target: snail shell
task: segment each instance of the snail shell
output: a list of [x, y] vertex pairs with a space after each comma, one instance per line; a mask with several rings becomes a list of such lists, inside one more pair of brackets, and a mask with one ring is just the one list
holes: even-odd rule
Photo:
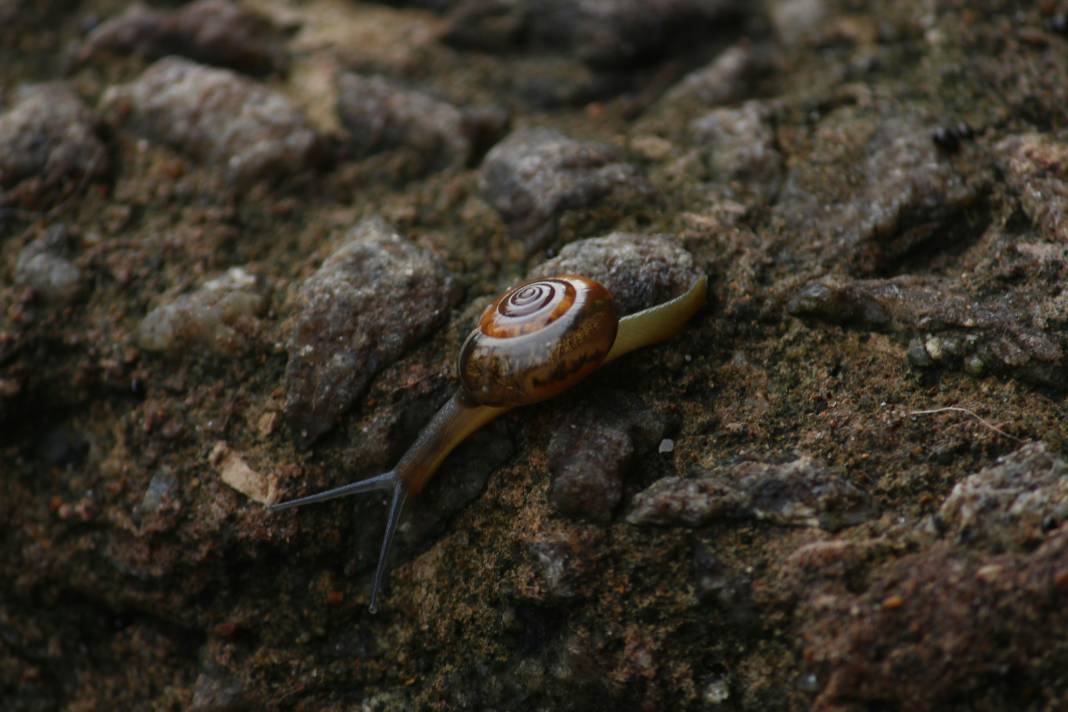
[[581, 276], [565, 275], [526, 282], [509, 290], [484, 311], [477, 327], [468, 337], [461, 349], [458, 362], [458, 374], [465, 397], [473, 404], [514, 407], [550, 398], [571, 387], [598, 367], [611, 349], [616, 337], [619, 319], [611, 294], [599, 283]]

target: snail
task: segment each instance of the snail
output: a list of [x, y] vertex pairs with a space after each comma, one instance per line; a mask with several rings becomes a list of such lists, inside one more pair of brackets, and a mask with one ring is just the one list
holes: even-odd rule
[[662, 341], [677, 333], [705, 302], [708, 281], [703, 275], [681, 296], [619, 319], [610, 292], [600, 284], [583, 276], [565, 275], [528, 281], [512, 288], [485, 309], [476, 328], [466, 339], [458, 356], [459, 389], [434, 416], [392, 470], [376, 476], [311, 495], [270, 505], [271, 512], [370, 491], [387, 491], [393, 494], [372, 588], [369, 610], [374, 614], [386, 575], [393, 538], [405, 500], [419, 492], [451, 451], [473, 432], [510, 409], [548, 399], [566, 390], [601, 366], [635, 349]]

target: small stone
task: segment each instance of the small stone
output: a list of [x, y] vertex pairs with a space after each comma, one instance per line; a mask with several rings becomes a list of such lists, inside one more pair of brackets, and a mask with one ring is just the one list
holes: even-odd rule
[[282, 95], [228, 70], [211, 68], [176, 57], [168, 57], [155, 62], [133, 83], [108, 88], [101, 103], [113, 121], [150, 140], [172, 146], [202, 161], [222, 167], [234, 182], [245, 185], [294, 173], [312, 166], [319, 151], [318, 136], [305, 117]]
[[686, 292], [700, 276], [701, 272], [694, 263], [693, 256], [669, 236], [622, 233], [613, 233], [604, 237], [583, 239], [564, 246], [557, 256], [532, 269], [527, 276], [531, 278], [561, 274], [581, 274], [599, 282], [611, 292], [621, 315], [630, 314], [674, 298]]
[[97, 131], [98, 118], [65, 83], [50, 83], [23, 87], [15, 92], [12, 107], [0, 115], [0, 198], [5, 188], [33, 205], [39, 198], [63, 184], [72, 185], [105, 176], [110, 166], [107, 150]]
[[480, 176], [480, 188], [487, 201], [498, 211], [514, 238], [521, 241], [530, 252], [553, 241], [558, 235], [561, 220], [565, 214], [603, 210], [606, 203], [633, 212], [635, 202], [644, 202], [652, 193], [652, 188], [634, 165], [625, 162], [614, 148], [600, 143], [577, 141], [552, 130], [536, 128], [517, 130], [492, 149], [483, 160]]
[[218, 471], [221, 479], [225, 484], [255, 501], [265, 504], [271, 504], [277, 500], [277, 481], [273, 476], [266, 476], [252, 469], [238, 452], [234, 451], [224, 441], [216, 443], [209, 456], [209, 460]]
[[141, 516], [150, 516], [156, 513], [167, 500], [174, 497], [178, 487], [178, 482], [169, 469], [163, 468], [154, 473], [140, 503], [139, 512]]
[[660, 443], [658, 446], [658, 453], [662, 454], [673, 453], [675, 446], [674, 440], [666, 438], [660, 441]]
[[71, 248], [70, 240], [67, 229], [62, 225], [55, 225], [48, 228], [42, 236], [29, 243], [19, 254], [16, 261], [15, 282], [32, 287], [45, 300], [55, 302], [69, 302], [77, 296], [82, 286], [82, 273], [69, 259]]
[[451, 275], [438, 258], [400, 236], [381, 219], [370, 218], [354, 227], [346, 240], [298, 290], [298, 313], [288, 340], [289, 359], [284, 376], [286, 392], [285, 415], [299, 446], [306, 447], [330, 428], [364, 391], [376, 372], [403, 356], [413, 345], [445, 321], [450, 305], [457, 300]]
[[143, 348], [153, 351], [180, 353], [192, 346], [209, 348], [220, 354], [236, 355], [244, 351], [258, 323], [257, 317], [266, 309], [267, 301], [255, 277], [238, 266], [205, 283], [197, 290], [154, 309], [143, 318], [138, 331], [138, 341]]
[[869, 496], [833, 470], [805, 456], [784, 464], [746, 462], [693, 479], [674, 477], [663, 478], [637, 495], [626, 519], [631, 524], [701, 526], [722, 518], [748, 518], [767, 521], [782, 526], [819, 527], [832, 532], [871, 519], [874, 513]]
[[189, 708], [191, 712], [223, 712], [244, 707], [243, 699], [245, 695], [244, 685], [232, 673], [214, 664], [208, 664], [195, 680], [191, 704]]
[[664, 421], [636, 400], [617, 394], [603, 394], [592, 402], [568, 411], [559, 427], [555, 430], [548, 449], [549, 467], [552, 477], [550, 499], [556, 510], [570, 516], [602, 524], [609, 523], [622, 495], [623, 481], [636, 456], [648, 451], [660, 440], [664, 429]]
[[709, 705], [718, 705], [722, 704], [728, 700], [730, 696], [730, 689], [729, 682], [721, 677], [708, 683], [704, 689], [703, 698], [704, 702]]
[[1032, 442], [1001, 458], [994, 464], [966, 478], [955, 486], [940, 508], [939, 513], [948, 530], [971, 543], [977, 542], [998, 547], [1023, 546], [1032, 541], [1042, 539], [1046, 531], [1055, 528], [1068, 519], [1068, 461], [1049, 451], [1044, 442]]
[[155, 9], [138, 4], [130, 5], [124, 13], [97, 26], [88, 37], [81, 53], [82, 59], [96, 58], [104, 54], [136, 54], [151, 61], [169, 55], [181, 55], [202, 63], [227, 67], [254, 74], [262, 74], [285, 67], [286, 62], [281, 33], [266, 16], [228, 0], [197, 0], [174, 10]]
[[933, 365], [934, 360], [927, 350], [922, 339], [918, 338], [914, 338], [909, 341], [907, 352], [907, 357], [910, 364], [919, 368], [926, 368]]
[[527, 543], [527, 547], [548, 595], [556, 599], [566, 599], [575, 596], [575, 581], [576, 575], [573, 564], [571, 548], [566, 539], [547, 536]]
[[743, 181], [759, 186], [769, 195], [777, 188], [783, 160], [776, 146], [776, 139], [768, 121], [768, 111], [761, 102], [749, 101], [738, 107], [717, 109], [702, 116], [690, 124], [690, 132], [705, 155], [705, 162], [712, 181]]
[[466, 110], [419, 90], [407, 87], [381, 76], [365, 76], [344, 72], [338, 79], [337, 112], [343, 124], [350, 132], [350, 145], [359, 156], [393, 148], [406, 147], [417, 153], [428, 171], [449, 166], [462, 167], [476, 160], [484, 149], [498, 140], [507, 127], [508, 114], [502, 109]]

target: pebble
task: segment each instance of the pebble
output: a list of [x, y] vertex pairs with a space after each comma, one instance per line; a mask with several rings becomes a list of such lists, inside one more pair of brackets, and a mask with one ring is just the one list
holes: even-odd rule
[[29, 286], [47, 301], [60, 303], [73, 301], [83, 287], [81, 270], [69, 260], [71, 249], [70, 238], [65, 225], [53, 225], [46, 229], [42, 236], [32, 241], [20, 251], [16, 260], [15, 283]]
[[477, 160], [482, 152], [502, 136], [508, 125], [508, 113], [502, 109], [463, 109], [423, 91], [405, 86], [379, 75], [367, 76], [343, 72], [338, 79], [337, 111], [342, 123], [350, 133], [349, 144], [357, 155], [366, 155], [391, 148], [406, 147], [417, 153], [428, 170], [451, 166], [462, 167]]
[[513, 132], [486, 155], [481, 168], [480, 186], [483, 196], [498, 212], [514, 238], [522, 242], [529, 252], [538, 249], [557, 238], [563, 216], [583, 211], [588, 213], [608, 202], [619, 207], [625, 205], [632, 213], [635, 203], [645, 201], [652, 193], [652, 188], [636, 167], [624, 161], [616, 149], [600, 143], [575, 140], [553, 130], [541, 128], [524, 128]]
[[1001, 458], [994, 464], [979, 471], [956, 484], [939, 509], [941, 520], [949, 531], [970, 544], [978, 542], [1001, 549], [1023, 546], [1043, 538], [1046, 531], [1055, 528], [1068, 519], [1068, 463], [1050, 450], [1044, 442], [1032, 442]]
[[769, 111], [762, 102], [749, 101], [739, 106], [716, 109], [705, 114], [690, 124], [689, 130], [696, 144], [700, 147], [709, 176], [713, 181], [742, 181], [754, 184], [770, 196], [777, 187], [783, 168], [783, 159], [776, 146], [776, 139], [769, 122]]
[[103, 22], [90, 33], [80, 53], [81, 60], [95, 59], [107, 54], [136, 54], [151, 61], [169, 55], [180, 55], [202, 63], [225, 67], [252, 74], [264, 74], [284, 68], [287, 63], [281, 31], [266, 16], [229, 0], [197, 0], [173, 10], [152, 8], [139, 4], [130, 5], [121, 15]]
[[227, 272], [205, 283], [194, 292], [180, 296], [154, 309], [143, 318], [138, 328], [138, 339], [141, 346], [147, 350], [180, 354], [190, 347], [208, 348], [220, 354], [235, 355], [242, 353], [248, 345], [250, 335], [257, 326], [257, 317], [262, 315], [267, 306], [267, 300], [256, 278], [240, 267], [234, 267]]
[[695, 478], [669, 477], [661, 479], [636, 496], [626, 521], [638, 525], [702, 526], [723, 518], [763, 520], [781, 526], [818, 527], [832, 532], [862, 522], [874, 516], [873, 507], [867, 494], [849, 482], [838, 472], [806, 456], [784, 464], [746, 462]]
[[568, 409], [559, 427], [555, 429], [548, 448], [549, 468], [552, 478], [550, 501], [556, 510], [568, 516], [601, 524], [609, 523], [622, 497], [623, 479], [638, 456], [650, 451], [661, 440], [665, 427], [663, 418], [650, 410], [637, 399], [618, 393], [604, 393], [574, 409]]
[[457, 297], [451, 276], [440, 259], [399, 235], [381, 219], [369, 217], [353, 228], [345, 241], [298, 290], [298, 312], [288, 340], [289, 359], [284, 378], [286, 394], [285, 415], [299, 447], [307, 447], [334, 424], [365, 391], [371, 379], [381, 369], [402, 357], [413, 345], [442, 324]]
[[[59, 82], [25, 86], [16, 91], [10, 108], [0, 115], [0, 198], [5, 188], [32, 204], [63, 183], [89, 180], [105, 176], [111, 167], [107, 149], [97, 132], [98, 118], [68, 86]], [[18, 191], [13, 190], [22, 183]]]
[[565, 245], [556, 256], [533, 268], [528, 274], [530, 278], [560, 274], [581, 274], [599, 282], [611, 292], [621, 315], [630, 314], [669, 300], [686, 292], [701, 274], [691, 254], [670, 236], [629, 233], [613, 233], [602, 237], [588, 238]]
[[150, 140], [176, 148], [204, 162], [222, 167], [230, 179], [241, 186], [297, 172], [314, 164], [320, 149], [318, 136], [306, 118], [286, 97], [232, 71], [208, 67], [177, 57], [168, 57], [155, 62], [132, 83], [111, 87], [105, 93], [101, 106], [114, 123]]

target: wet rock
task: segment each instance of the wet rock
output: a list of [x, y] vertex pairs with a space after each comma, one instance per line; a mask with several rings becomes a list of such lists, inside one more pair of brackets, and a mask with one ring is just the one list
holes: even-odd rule
[[951, 162], [943, 157], [929, 139], [929, 128], [916, 118], [883, 109], [881, 114], [857, 107], [844, 107], [833, 112], [819, 123], [812, 135], [795, 147], [790, 162], [791, 167], [775, 205], [774, 218], [788, 234], [796, 234], [796, 250], [816, 253], [818, 260], [828, 266], [843, 266], [862, 274], [885, 271], [911, 251], [935, 238], [945, 240], [953, 237], [944, 227], [980, 197], [985, 179], [982, 173], [966, 179]]
[[112, 120], [153, 141], [163, 143], [190, 154], [199, 160], [221, 166], [231, 180], [244, 185], [297, 172], [313, 164], [318, 154], [318, 137], [306, 118], [282, 95], [228, 70], [211, 68], [176, 57], [167, 57], [153, 64], [133, 83], [108, 88], [102, 103]]
[[604, 285], [613, 295], [620, 315], [633, 313], [679, 296], [688, 290], [701, 273], [695, 264], [692, 255], [669, 236], [625, 233], [613, 233], [607, 236], [576, 241], [563, 247], [558, 255], [533, 268], [527, 276], [531, 278], [569, 273], [585, 275]]
[[507, 127], [508, 115], [503, 109], [468, 110], [460, 108], [422, 91], [403, 86], [382, 76], [365, 76], [344, 72], [338, 79], [337, 111], [342, 123], [350, 132], [350, 143], [356, 153], [362, 155], [398, 147], [406, 147], [417, 153], [427, 169], [455, 166], [462, 167], [476, 160], [484, 150], [498, 140]]
[[536, 128], [516, 130], [488, 153], [481, 167], [480, 186], [484, 197], [500, 214], [513, 236], [532, 251], [550, 242], [557, 237], [561, 221], [567, 214], [604, 208], [603, 203], [619, 206], [629, 203], [628, 210], [634, 211], [634, 203], [646, 200], [653, 190], [634, 165], [624, 162], [616, 150], [603, 144], [577, 141], [552, 130]]
[[732, 46], [722, 52], [709, 64], [688, 74], [668, 91], [661, 102], [662, 106], [669, 107], [691, 103], [706, 106], [717, 106], [735, 103], [751, 95], [754, 83], [772, 68], [772, 56], [769, 48], [753, 46], [746, 41]]
[[1063, 458], [1049, 451], [1043, 442], [1033, 442], [1000, 459], [996, 463], [970, 476], [956, 485], [939, 510], [942, 522], [960, 539], [969, 543], [977, 541], [1005, 548], [1041, 540], [1046, 532], [1059, 526], [1068, 518], [1068, 465]]
[[146, 315], [139, 326], [138, 341], [143, 348], [153, 351], [180, 353], [191, 347], [208, 348], [222, 354], [237, 355], [247, 348], [250, 337], [257, 327], [257, 318], [266, 310], [267, 300], [255, 277], [239, 267], [234, 267], [224, 274], [207, 282], [194, 292], [180, 296], [172, 301], [154, 309]]
[[107, 175], [110, 163], [106, 148], [97, 132], [98, 118], [67, 85], [59, 83], [26, 86], [16, 91], [10, 108], [0, 116], [0, 203], [15, 200], [33, 204], [49, 192], [64, 184], [73, 185]]
[[347, 242], [326, 259], [318, 271], [304, 282], [298, 293], [299, 311], [288, 341], [289, 360], [285, 372], [286, 403], [285, 414], [299, 446], [307, 447], [333, 424], [365, 390], [372, 377], [385, 366], [404, 355], [409, 348], [443, 322], [456, 297], [451, 276], [438, 258], [401, 237], [380, 219], [366, 219], [353, 228]]
[[622, 495], [623, 481], [636, 456], [651, 450], [661, 438], [665, 428], [664, 420], [635, 399], [627, 398], [620, 394], [599, 396], [596, 401], [567, 412], [560, 427], [555, 430], [548, 449], [549, 467], [552, 475], [551, 502], [558, 511], [566, 515], [603, 524], [609, 523]]
[[765, 520], [777, 525], [815, 527], [833, 531], [860, 523], [874, 516], [873, 507], [867, 494], [849, 482], [841, 474], [805, 456], [783, 465], [747, 461], [698, 478], [668, 477], [660, 480], [636, 496], [627, 520], [631, 524], [701, 526], [721, 518]]
[[1062, 245], [1068, 243], [1068, 143], [1058, 141], [1048, 135], [1038, 134], [1024, 134], [1009, 137], [998, 143], [996, 149], [1000, 155], [1000, 164], [1010, 185], [1016, 192], [1025, 212], [1046, 239]]
[[806, 285], [788, 301], [787, 310], [796, 316], [905, 334], [917, 334], [922, 343], [913, 346], [909, 356], [911, 364], [922, 365], [927, 362], [963, 368], [971, 373], [1002, 372], [1041, 384], [1064, 387], [1068, 382], [1065, 369], [1067, 344], [1063, 335], [1063, 325], [1068, 323], [1068, 294], [1037, 303], [1027, 295], [1010, 292], [980, 298], [969, 295], [955, 283], [935, 278], [899, 277], [886, 280], [826, 280]]
[[232, 68], [246, 73], [263, 74], [285, 67], [286, 62], [281, 33], [266, 16], [228, 0], [197, 0], [174, 10], [157, 9], [138, 4], [130, 5], [124, 13], [99, 25], [90, 34], [81, 52], [82, 59], [96, 58], [103, 54], [136, 54], [153, 61], [168, 55], [181, 55], [202, 63]]
[[1046, 679], [1059, 673], [1068, 650], [1062, 631], [1068, 623], [1068, 609], [1061, 604], [1068, 588], [1068, 533], [1062, 530], [1033, 552], [976, 557], [963, 555], [945, 542], [875, 567], [862, 594], [844, 589], [811, 591], [797, 613], [804, 657], [823, 686], [814, 706], [820, 710], [867, 703], [919, 710], [943, 709], [974, 693], [992, 709], [1011, 708], [1021, 702], [1020, 690], [1035, 690], [1029, 698], [1040, 706]]
[[761, 102], [751, 101], [737, 107], [718, 109], [704, 115], [690, 124], [690, 132], [705, 158], [705, 165], [711, 181], [736, 181], [751, 184], [770, 197], [777, 186], [782, 169], [782, 158], [776, 147], [775, 136], [768, 122], [769, 112]]
[[77, 296], [82, 286], [82, 273], [71, 261], [71, 241], [66, 227], [62, 225], [55, 225], [48, 228], [42, 236], [34, 240], [21, 250], [16, 260], [15, 283], [32, 287], [45, 300], [55, 302], [69, 302]]

